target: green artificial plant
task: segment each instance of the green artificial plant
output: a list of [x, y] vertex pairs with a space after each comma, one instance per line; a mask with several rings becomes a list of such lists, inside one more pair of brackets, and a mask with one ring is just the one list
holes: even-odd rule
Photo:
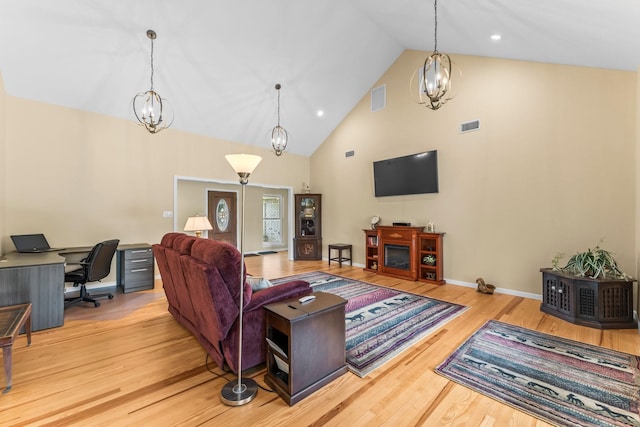
[[558, 267], [558, 263], [563, 254], [557, 254], [552, 261], [552, 266], [554, 270], [582, 277], [588, 277], [594, 279], [604, 279], [609, 278], [630, 280], [631, 278], [619, 268], [613, 256], [613, 252], [603, 249], [598, 244], [592, 249], [590, 248], [583, 252], [578, 252], [570, 258], [565, 267]]

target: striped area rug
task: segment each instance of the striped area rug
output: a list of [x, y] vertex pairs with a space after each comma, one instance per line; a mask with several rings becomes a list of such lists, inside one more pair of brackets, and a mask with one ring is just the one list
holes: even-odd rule
[[347, 300], [345, 311], [346, 341], [346, 359], [350, 370], [361, 377], [366, 375], [464, 311], [466, 306], [445, 302], [360, 281], [322, 272], [312, 272], [270, 281], [275, 284], [295, 278], [308, 281], [315, 291], [319, 291], [336, 294]]
[[483, 394], [514, 407], [552, 424], [562, 426], [640, 426], [640, 357], [549, 335], [496, 321], [488, 321], [440, 365], [435, 370], [441, 375]]

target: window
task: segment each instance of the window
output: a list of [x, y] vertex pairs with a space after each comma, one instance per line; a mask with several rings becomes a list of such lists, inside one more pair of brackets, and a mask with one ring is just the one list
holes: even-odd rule
[[275, 195], [263, 195], [263, 243], [269, 245], [278, 244], [282, 244], [283, 240], [282, 233], [282, 200], [281, 196]]

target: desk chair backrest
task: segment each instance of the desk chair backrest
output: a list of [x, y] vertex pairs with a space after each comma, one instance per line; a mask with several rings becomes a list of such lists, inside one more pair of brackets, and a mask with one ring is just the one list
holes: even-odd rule
[[96, 244], [92, 249], [88, 256], [84, 259], [86, 271], [85, 279], [84, 283], [98, 281], [109, 275], [112, 261], [119, 243], [119, 239], [112, 239]]

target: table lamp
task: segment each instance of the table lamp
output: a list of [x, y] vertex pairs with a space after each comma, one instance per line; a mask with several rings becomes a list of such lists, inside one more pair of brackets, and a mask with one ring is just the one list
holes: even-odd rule
[[242, 371], [243, 305], [244, 283], [244, 253], [243, 242], [244, 238], [245, 198], [245, 187], [248, 182], [248, 178], [253, 171], [262, 160], [260, 156], [244, 154], [233, 154], [224, 156], [240, 178], [242, 207], [241, 208], [240, 252], [241, 256], [240, 261], [240, 271], [239, 284], [240, 288], [239, 297], [239, 319], [237, 381], [233, 380], [228, 382], [221, 391], [220, 399], [223, 403], [230, 406], [240, 406], [250, 402], [257, 395], [258, 389], [258, 385], [253, 379], [247, 378], [242, 378]]
[[194, 216], [188, 218], [183, 231], [194, 231], [197, 238], [200, 238], [203, 230], [212, 230], [213, 228], [207, 217], [201, 216]]

